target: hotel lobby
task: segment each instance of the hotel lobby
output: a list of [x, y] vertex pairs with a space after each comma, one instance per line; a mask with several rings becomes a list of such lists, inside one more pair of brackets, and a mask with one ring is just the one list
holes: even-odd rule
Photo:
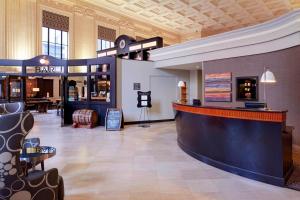
[[300, 0], [81, 0], [0, 0], [0, 116], [0, 200], [151, 200], [253, 200], [270, 200], [300, 200], [300, 95], [298, 91], [300, 68], [298, 60], [300, 53]]

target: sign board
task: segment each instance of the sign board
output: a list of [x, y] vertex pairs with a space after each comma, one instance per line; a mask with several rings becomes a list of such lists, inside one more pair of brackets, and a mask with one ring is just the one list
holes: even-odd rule
[[64, 67], [60, 66], [27, 66], [26, 69], [27, 73], [64, 73]]
[[138, 102], [137, 106], [138, 108], [145, 107], [151, 108], [152, 107], [151, 100], [151, 91], [145, 92], [138, 91], [137, 93], [138, 95], [138, 99], [137, 97]]
[[124, 124], [123, 115], [122, 109], [112, 108], [108, 108], [106, 113], [105, 122], [105, 126], [106, 130], [121, 130], [122, 127], [123, 129], [123, 122]]

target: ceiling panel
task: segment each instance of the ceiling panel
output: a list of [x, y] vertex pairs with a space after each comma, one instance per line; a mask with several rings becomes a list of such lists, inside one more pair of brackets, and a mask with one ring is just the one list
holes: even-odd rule
[[277, 17], [300, 7], [300, 0], [82, 0], [84, 1], [114, 11], [118, 12], [130, 17], [146, 22], [164, 29], [178, 33], [184, 37], [184, 35], [202, 31], [204, 36], [222, 32], [260, 23]]

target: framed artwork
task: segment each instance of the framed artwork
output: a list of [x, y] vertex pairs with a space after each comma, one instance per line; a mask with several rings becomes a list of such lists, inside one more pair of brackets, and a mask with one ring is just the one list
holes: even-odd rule
[[225, 72], [227, 73], [222, 73], [206, 74], [205, 77], [205, 101], [208, 102], [231, 102], [232, 100], [232, 76], [231, 72]]
[[252, 76], [250, 77], [237, 77], [236, 80], [236, 100], [239, 101], [258, 101], [258, 76]]
[[133, 83], [133, 90], [141, 90], [141, 83]]

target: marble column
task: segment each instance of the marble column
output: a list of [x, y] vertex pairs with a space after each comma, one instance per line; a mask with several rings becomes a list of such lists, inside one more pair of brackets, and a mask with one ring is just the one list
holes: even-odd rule
[[36, 56], [36, 0], [7, 0], [6, 3], [6, 29], [5, 27], [6, 33], [6, 57], [10, 59], [27, 59]]

